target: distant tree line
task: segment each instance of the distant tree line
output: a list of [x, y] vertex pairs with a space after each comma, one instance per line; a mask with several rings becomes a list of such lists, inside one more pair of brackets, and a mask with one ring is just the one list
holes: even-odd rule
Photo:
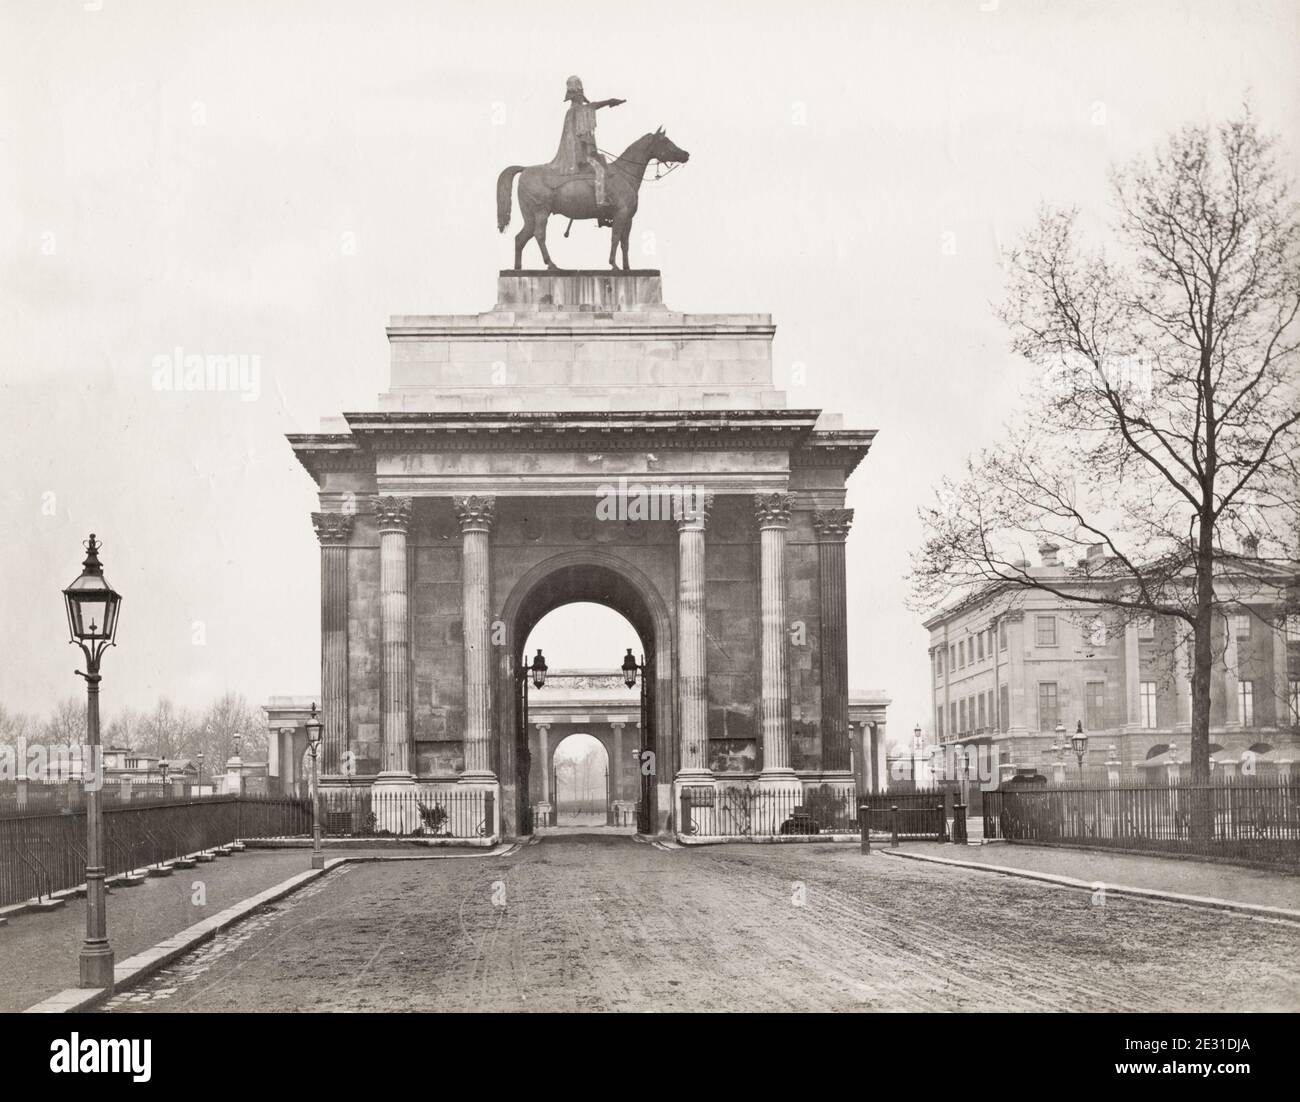
[[[126, 707], [102, 713], [101, 739], [103, 746], [133, 749], [167, 759], [195, 758], [201, 751], [208, 763], [224, 763], [233, 752], [233, 734], [242, 733], [241, 756], [258, 760], [266, 755], [266, 731], [260, 711], [251, 707], [240, 693], [228, 692], [202, 709], [180, 707], [167, 697], [160, 697], [153, 707], [144, 711]], [[84, 695], [72, 694], [55, 704], [46, 716], [11, 710], [0, 703], [0, 745], [17, 746], [22, 739], [29, 745], [76, 746], [86, 742], [86, 704]]]

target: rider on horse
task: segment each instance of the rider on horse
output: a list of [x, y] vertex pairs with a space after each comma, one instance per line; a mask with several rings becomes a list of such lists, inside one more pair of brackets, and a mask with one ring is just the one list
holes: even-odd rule
[[595, 198], [598, 207], [605, 206], [605, 164], [598, 151], [595, 138], [596, 111], [603, 107], [620, 105], [627, 101], [620, 99], [610, 99], [593, 103], [586, 99], [580, 77], [572, 76], [568, 78], [565, 100], [572, 102], [565, 116], [560, 146], [550, 167], [560, 172], [579, 174], [584, 166], [590, 166], [594, 173]]

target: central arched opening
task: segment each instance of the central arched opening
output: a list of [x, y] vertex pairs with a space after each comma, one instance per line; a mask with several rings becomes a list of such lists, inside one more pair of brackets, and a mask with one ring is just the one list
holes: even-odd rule
[[[606, 552], [563, 553], [533, 568], [514, 587], [503, 609], [510, 642], [501, 671], [501, 774], [514, 834], [556, 827], [561, 798], [574, 803], [574, 829], [592, 829], [594, 775], [573, 774], [583, 797], [559, 791], [554, 752], [568, 736], [583, 733], [602, 745], [608, 769], [608, 794], [603, 804], [605, 827], [655, 833], [668, 808], [675, 758], [672, 749], [671, 685], [663, 682], [672, 667], [670, 614], [655, 586], [638, 568]], [[541, 689], [531, 668], [541, 648], [548, 668]], [[632, 686], [627, 685], [622, 667], [630, 651], [636, 667]]]
[[644, 646], [634, 626], [624, 615], [603, 604], [579, 600], [555, 608], [540, 619], [530, 633], [524, 649], [525, 661], [532, 662], [540, 652], [547, 663], [547, 674], [540, 689], [530, 676], [526, 705], [528, 717], [529, 813], [534, 830], [635, 830], [640, 793], [638, 763], [642, 740], [641, 685], [627, 686], [620, 666], [629, 651], [639, 664]]

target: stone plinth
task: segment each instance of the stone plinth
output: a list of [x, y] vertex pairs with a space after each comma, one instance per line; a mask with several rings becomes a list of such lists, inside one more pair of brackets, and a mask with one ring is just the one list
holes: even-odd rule
[[768, 314], [687, 314], [671, 310], [663, 303], [661, 278], [658, 271], [549, 273], [501, 272], [495, 308], [476, 315], [417, 315], [392, 317], [388, 331], [392, 358], [391, 387], [380, 399], [380, 409], [388, 411], [544, 411], [676, 409], [783, 409], [786, 396], [772, 384], [771, 342], [775, 329]]
[[667, 311], [662, 299], [661, 273], [657, 270], [639, 270], [619, 272], [604, 269], [555, 272], [547, 270], [502, 270], [498, 280], [498, 311], [509, 310], [517, 312], [647, 310]]

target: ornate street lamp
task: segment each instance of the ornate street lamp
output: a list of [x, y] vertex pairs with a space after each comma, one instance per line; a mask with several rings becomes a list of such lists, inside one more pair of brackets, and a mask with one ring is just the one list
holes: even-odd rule
[[311, 759], [311, 785], [313, 834], [312, 869], [324, 869], [319, 810], [320, 802], [318, 780], [318, 754], [322, 736], [322, 724], [318, 717], [316, 702], [313, 701], [309, 718], [305, 724]]
[[202, 779], [204, 759], [204, 753], [200, 751], [196, 754], [197, 766], [197, 792], [200, 797], [203, 795], [202, 790]]
[[543, 655], [542, 650], [539, 648], [530, 668], [533, 682], [536, 688], [540, 690], [544, 687], [546, 679], [546, 675], [548, 667]]
[[166, 789], [170, 768], [170, 764], [168, 760], [164, 759], [160, 759], [159, 766], [162, 784], [164, 789], [164, 795], [166, 795]]
[[626, 687], [630, 689], [635, 685], [640, 667], [633, 655], [632, 649], [628, 648], [621, 667]]
[[1080, 782], [1082, 786], [1082, 764], [1087, 752], [1088, 735], [1084, 732], [1081, 719], [1077, 724], [1076, 731], [1071, 737], [1071, 747], [1075, 753], [1079, 768]]
[[[94, 770], [101, 771], [99, 707], [100, 660], [105, 649], [114, 645], [121, 597], [105, 579], [98, 555], [100, 545], [92, 533], [84, 546], [87, 552], [82, 572], [63, 592], [71, 642], [81, 646], [88, 669], [75, 672], [87, 682], [87, 738]], [[107, 937], [101, 787], [97, 778], [92, 778], [85, 795], [87, 831], [86, 900], [86, 935], [79, 961], [80, 987], [112, 989], [114, 976], [114, 953]]]

